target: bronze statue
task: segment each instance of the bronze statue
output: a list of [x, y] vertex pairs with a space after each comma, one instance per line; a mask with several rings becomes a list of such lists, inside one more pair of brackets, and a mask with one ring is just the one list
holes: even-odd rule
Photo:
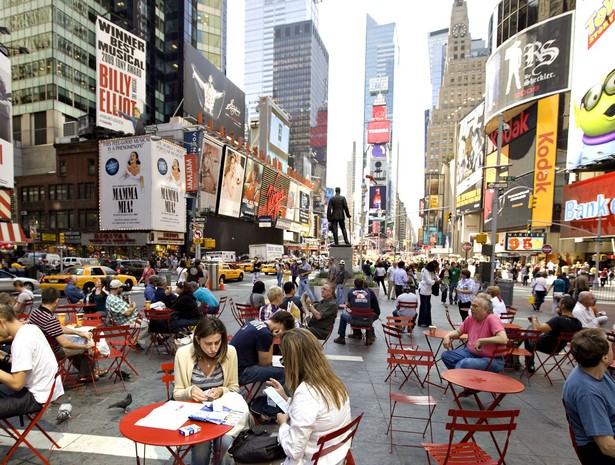
[[333, 235], [335, 245], [339, 245], [338, 234], [338, 225], [341, 229], [345, 244], [350, 245], [345, 224], [345, 219], [350, 217], [350, 215], [347, 203], [346, 198], [340, 194], [341, 190], [338, 186], [335, 189], [335, 194], [329, 201], [327, 211], [327, 219], [329, 222], [329, 227]]

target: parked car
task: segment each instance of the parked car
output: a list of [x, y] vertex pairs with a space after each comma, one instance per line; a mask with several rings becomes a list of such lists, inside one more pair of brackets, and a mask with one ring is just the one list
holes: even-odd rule
[[19, 280], [24, 283], [24, 287], [32, 291], [38, 290], [40, 287], [38, 280], [23, 277], [19, 277], [13, 274], [3, 270], [0, 270], [0, 291], [5, 292], [14, 292], [15, 290], [13, 284], [14, 281]]
[[141, 278], [144, 269], [147, 262], [146, 260], [142, 260], [128, 259], [124, 260], [118, 260], [115, 268], [118, 273], [125, 274], [133, 276], [137, 278], [137, 280]]
[[49, 287], [53, 287], [63, 292], [66, 286], [69, 275], [75, 275], [77, 278], [77, 286], [87, 293], [91, 291], [95, 284], [97, 278], [107, 277], [120, 280], [124, 285], [124, 289], [128, 291], [138, 282], [133, 276], [123, 274], [119, 274], [114, 270], [108, 267], [88, 265], [89, 266], [79, 266], [71, 267], [65, 270], [64, 274], [52, 275], [47, 275], [42, 278], [40, 285], [41, 289], [45, 289]]
[[83, 259], [79, 257], [63, 257], [62, 262], [64, 267], [77, 266], [85, 265], [85, 259]]
[[236, 268], [231, 267], [229, 264], [220, 262], [219, 265], [219, 276], [221, 281], [224, 282], [231, 280], [235, 280], [242, 281], [244, 276], [243, 270]]
[[22, 265], [27, 267], [35, 265], [34, 260], [36, 257], [36, 266], [45, 266], [54, 269], [59, 268], [61, 260], [60, 255], [44, 252], [31, 252], [18, 259], [18, 263]]

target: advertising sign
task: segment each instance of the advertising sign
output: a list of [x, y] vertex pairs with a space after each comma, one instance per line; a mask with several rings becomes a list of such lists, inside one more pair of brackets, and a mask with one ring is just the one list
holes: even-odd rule
[[305, 225], [309, 225], [310, 221], [310, 200], [309, 191], [305, 190], [300, 187], [299, 190], [299, 204], [300, 208], [299, 213], [299, 222]]
[[474, 211], [481, 209], [483, 168], [484, 159], [484, 101], [477, 106], [467, 116], [460, 121], [456, 144], [458, 144], [456, 164], [457, 187], [456, 210], [459, 214]]
[[513, 252], [541, 252], [545, 243], [545, 233], [522, 233], [506, 233], [505, 244], [505, 250]]
[[287, 163], [288, 161], [289, 141], [290, 127], [288, 121], [272, 109], [271, 108], [270, 115], [269, 149], [269, 150]]
[[258, 217], [269, 216], [273, 219], [277, 218], [287, 204], [287, 200], [289, 189], [290, 179], [278, 171], [265, 165], [263, 172], [261, 193], [258, 211]]
[[575, 34], [574, 39], [574, 67], [572, 79], [570, 117], [567, 158], [568, 166], [573, 168], [595, 162], [601, 159], [612, 157], [615, 153], [615, 118], [613, 118], [613, 109], [615, 105], [615, 93], [613, 89], [615, 78], [615, 57], [613, 53], [615, 49], [615, 12], [612, 2], [605, 2], [601, 0], [585, 0], [576, 4]]
[[100, 154], [100, 230], [127, 229], [137, 229], [185, 232], [186, 203], [185, 198], [185, 179], [183, 170], [185, 149], [165, 140], [152, 141], [149, 136], [140, 136], [100, 142], [99, 150]]
[[222, 124], [228, 133], [232, 132], [237, 136], [243, 136], [245, 115], [245, 94], [211, 63], [205, 59], [202, 53], [188, 43], [184, 43], [185, 56], [184, 73], [184, 112], [196, 117], [201, 112], [204, 116], [204, 124], [208, 125], [211, 119], [213, 123], [213, 127], [217, 130]]
[[194, 192], [198, 191], [198, 164], [201, 148], [202, 131], [189, 131], [184, 133], [184, 147], [186, 150], [185, 162], [186, 180], [186, 192]]
[[297, 183], [291, 180], [289, 184], [289, 187], [287, 199], [287, 206], [284, 217], [289, 220], [296, 222], [298, 222], [299, 218], [299, 187]]
[[386, 210], [386, 186], [370, 186], [369, 199], [369, 207], [370, 211]]
[[246, 157], [225, 145], [225, 153], [221, 184], [218, 208], [218, 214], [239, 218], [242, 192], [242, 185], [244, 177], [246, 162]]
[[[563, 220], [564, 224], [561, 228], [561, 238], [595, 237], [598, 235], [598, 220], [600, 216], [600, 236], [615, 236], [615, 187], [615, 171], [604, 175], [566, 185], [563, 189], [564, 207]], [[567, 226], [575, 227], [579, 229], [573, 229]]]
[[97, 101], [96, 124], [101, 127], [130, 134], [140, 135], [145, 134], [145, 125], [146, 69], [146, 44], [144, 40], [103, 18], [99, 16], [96, 23], [96, 61], [97, 83]]
[[221, 170], [222, 156], [222, 146], [203, 136], [202, 147], [202, 151], [200, 175], [200, 208], [209, 209], [214, 213], [216, 208], [217, 195], [219, 190], [219, 182]]
[[367, 140], [368, 144], [387, 144], [390, 140], [390, 121], [386, 120], [381, 120], [377, 121], [372, 121], [368, 122], [367, 135]]
[[0, 52], [0, 102], [3, 102], [0, 106], [0, 187], [9, 188], [14, 188], [14, 164], [12, 138], [12, 92], [11, 63], [9, 58]]
[[573, 13], [569, 12], [549, 19], [524, 30], [504, 42], [491, 56], [487, 62], [486, 69], [485, 119], [489, 121], [496, 115], [508, 109], [552, 94], [564, 92], [570, 88], [571, 39]]
[[261, 192], [261, 184], [263, 176], [263, 165], [257, 162], [253, 158], [248, 158], [246, 166], [246, 171], [245, 180], [243, 186], [243, 195], [240, 214], [241, 218], [254, 218], [256, 215], [259, 203]]

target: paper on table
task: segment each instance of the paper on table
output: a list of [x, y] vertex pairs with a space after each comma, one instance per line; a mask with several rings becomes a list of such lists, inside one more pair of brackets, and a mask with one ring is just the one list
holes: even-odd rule
[[271, 386], [264, 389], [263, 391], [285, 414], [289, 409], [289, 405], [287, 401]]
[[139, 426], [169, 430], [178, 430], [188, 419], [189, 415], [201, 408], [203, 404], [191, 402], [169, 401], [161, 406], [153, 410], [145, 417], [134, 423]]
[[272, 366], [277, 367], [283, 368], [284, 366], [282, 362], [282, 356], [280, 355], [273, 355], [272, 358]]

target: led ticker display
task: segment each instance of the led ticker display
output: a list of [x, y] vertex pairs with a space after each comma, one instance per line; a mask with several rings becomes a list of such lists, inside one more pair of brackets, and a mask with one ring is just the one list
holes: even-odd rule
[[545, 243], [545, 233], [522, 233], [507, 233], [506, 235], [505, 250], [513, 252], [541, 252], [542, 248]]

